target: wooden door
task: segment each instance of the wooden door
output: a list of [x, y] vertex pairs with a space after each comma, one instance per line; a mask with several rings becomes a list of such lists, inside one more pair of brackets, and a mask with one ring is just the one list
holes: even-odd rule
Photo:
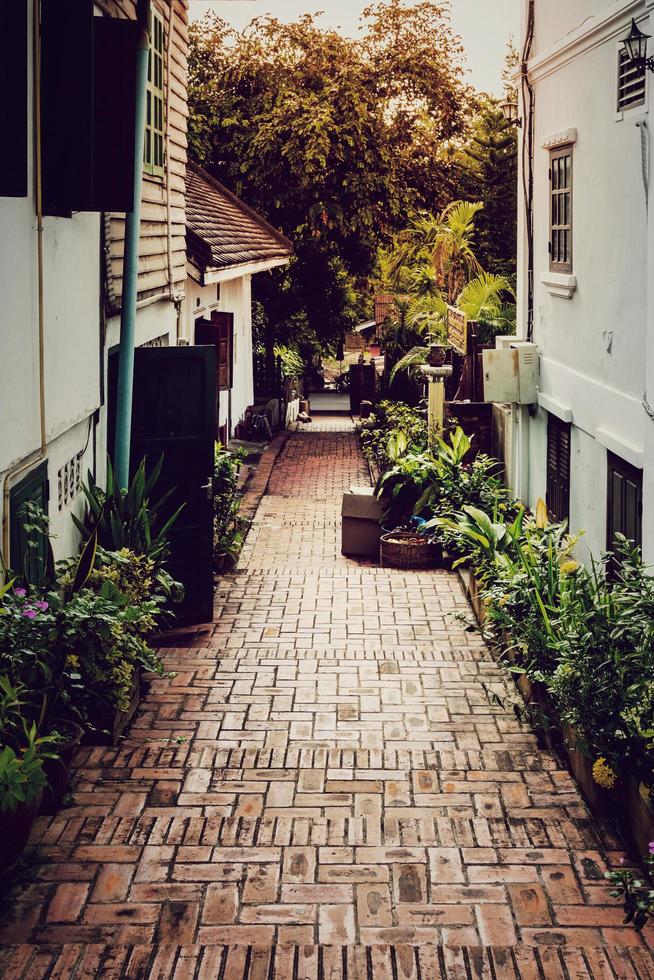
[[642, 543], [642, 471], [633, 466], [609, 451], [607, 458], [608, 481], [607, 492], [607, 548], [612, 551], [615, 547], [617, 534], [621, 534], [639, 547]]
[[151, 468], [163, 453], [163, 464], [157, 496], [174, 486], [174, 492], [166, 503], [167, 512], [171, 513], [182, 503], [185, 507], [173, 526], [170, 536], [171, 555], [169, 566], [170, 573], [184, 584], [186, 592], [184, 603], [176, 608], [177, 622], [185, 624], [211, 621], [213, 617], [213, 475], [216, 422], [215, 380], [216, 374], [216, 351], [212, 346], [195, 347], [139, 348], [135, 351], [131, 460], [132, 473], [145, 456]]
[[[195, 321], [195, 344], [199, 346], [213, 346], [216, 351], [216, 376], [215, 380], [216, 418], [216, 436], [221, 441], [219, 426], [220, 421], [219, 402], [220, 392], [231, 390], [233, 383], [233, 354], [234, 314], [220, 311], [212, 311], [210, 319], [200, 318]], [[229, 433], [231, 427], [231, 420], [228, 418], [227, 429]]]

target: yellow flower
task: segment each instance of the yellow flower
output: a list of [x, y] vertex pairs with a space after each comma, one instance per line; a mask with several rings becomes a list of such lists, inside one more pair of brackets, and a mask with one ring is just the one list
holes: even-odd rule
[[617, 781], [617, 775], [611, 766], [609, 765], [604, 757], [599, 757], [595, 762], [592, 768], [592, 773], [594, 781], [603, 788], [608, 789], [612, 789]]
[[564, 562], [563, 562], [560, 568], [561, 574], [565, 576], [574, 574], [580, 567], [580, 563], [572, 559], [570, 559]]

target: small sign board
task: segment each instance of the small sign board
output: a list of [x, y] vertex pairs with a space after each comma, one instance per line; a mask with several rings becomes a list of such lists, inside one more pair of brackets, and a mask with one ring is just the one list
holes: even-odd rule
[[465, 313], [453, 306], [448, 306], [447, 323], [447, 330], [448, 340], [451, 346], [461, 355], [466, 356], [467, 350], [468, 320]]

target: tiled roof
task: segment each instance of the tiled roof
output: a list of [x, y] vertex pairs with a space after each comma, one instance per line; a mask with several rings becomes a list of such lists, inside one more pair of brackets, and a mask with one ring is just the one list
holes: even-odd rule
[[291, 242], [255, 211], [249, 207], [208, 173], [194, 163], [188, 162], [186, 174], [186, 230], [188, 255], [201, 269], [214, 268], [227, 268], [247, 263], [290, 257], [293, 251]]

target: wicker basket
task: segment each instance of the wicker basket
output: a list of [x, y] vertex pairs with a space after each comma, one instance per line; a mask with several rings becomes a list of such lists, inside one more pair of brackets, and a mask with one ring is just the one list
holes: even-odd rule
[[380, 557], [382, 567], [406, 569], [422, 569], [438, 567], [442, 562], [442, 549], [440, 545], [413, 532], [399, 531], [394, 531], [382, 535], [380, 542]]

